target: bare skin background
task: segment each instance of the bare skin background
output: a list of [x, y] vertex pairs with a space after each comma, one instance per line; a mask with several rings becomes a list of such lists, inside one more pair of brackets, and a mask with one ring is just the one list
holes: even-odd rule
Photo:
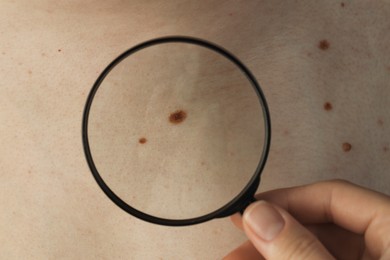
[[390, 159], [389, 113], [390, 93], [389, 4], [384, 1], [371, 2], [355, 1], [298, 2], [292, 1], [206, 1], [199, 3], [192, 1], [127, 1], [20, 1], [16, 2], [5, 0], [0, 4], [0, 71], [2, 80], [0, 86], [1, 175], [0, 204], [4, 210], [0, 217], [0, 259], [82, 258], [118, 259], [122, 258], [143, 259], [218, 259], [245, 240], [243, 234], [234, 228], [227, 218], [192, 227], [180, 228], [161, 227], [140, 221], [124, 213], [105, 197], [94, 181], [85, 161], [81, 143], [81, 117], [87, 94], [98, 75], [111, 60], [128, 48], [144, 40], [165, 35], [188, 35], [207, 39], [228, 48], [252, 70], [262, 87], [269, 103], [273, 126], [273, 137], [270, 155], [262, 180], [260, 191], [302, 184], [324, 179], [343, 178], [388, 194], [390, 179], [388, 172]]

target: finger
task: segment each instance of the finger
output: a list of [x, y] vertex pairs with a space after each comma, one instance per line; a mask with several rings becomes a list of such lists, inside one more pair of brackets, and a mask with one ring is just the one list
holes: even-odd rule
[[242, 221], [242, 215], [239, 213], [237, 213], [235, 214], [231, 216], [230, 215], [231, 220], [235, 226], [242, 230], [243, 230]]
[[344, 181], [327, 181], [305, 186], [271, 191], [257, 195], [257, 197], [273, 203], [287, 210], [301, 223], [323, 223], [332, 222], [352, 232], [359, 234], [365, 234], [365, 238], [366, 246], [372, 250], [373, 255], [380, 256], [390, 243], [390, 217], [390, 198], [387, 196]]
[[286, 211], [281, 208], [264, 201], [259, 201], [250, 205], [244, 212], [243, 221], [244, 231], [253, 244], [266, 259], [335, 259], [311, 232], [306, 229], [290, 215]]
[[318, 225], [313, 225], [305, 226], [308, 230], [314, 234], [317, 238], [325, 247], [330, 253], [338, 259], [362, 259], [363, 253], [365, 248], [364, 241], [364, 236], [353, 233], [340, 227], [333, 224], [320, 224]]
[[250, 241], [247, 241], [234, 250], [222, 259], [227, 260], [244, 260], [248, 259], [259, 260], [264, 260], [264, 259]]

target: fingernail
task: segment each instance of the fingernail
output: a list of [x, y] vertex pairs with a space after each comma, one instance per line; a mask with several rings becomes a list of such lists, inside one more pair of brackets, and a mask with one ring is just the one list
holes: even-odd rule
[[249, 207], [247, 211], [244, 212], [244, 220], [246, 223], [255, 234], [264, 240], [268, 241], [272, 240], [280, 233], [283, 228], [285, 223], [284, 220], [277, 210], [268, 203], [263, 201], [259, 201], [254, 203]]

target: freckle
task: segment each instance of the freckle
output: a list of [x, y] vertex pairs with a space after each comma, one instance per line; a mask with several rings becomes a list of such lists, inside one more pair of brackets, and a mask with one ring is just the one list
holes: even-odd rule
[[340, 7], [345, 7], [345, 3], [343, 2], [342, 1], [340, 5], [342, 6]]
[[28, 70], [28, 74], [30, 74], [31, 76], [32, 72], [31, 70], [30, 70]]
[[41, 56], [44, 57], [46, 56], [46, 53], [41, 53]]
[[203, 161], [202, 160], [201, 165], [205, 165], [205, 162]]
[[229, 13], [229, 16], [233, 16], [233, 13]]
[[147, 141], [147, 139], [143, 137], [139, 139], [139, 143], [141, 144], [145, 144]]
[[174, 124], [178, 124], [183, 122], [186, 119], [187, 115], [185, 111], [181, 110], [178, 110], [174, 112], [169, 116], [169, 121]]
[[377, 122], [378, 126], [382, 127], [384, 125], [384, 121], [382, 119], [378, 119]]
[[342, 144], [342, 147], [343, 151], [348, 152], [351, 150], [352, 146], [350, 143], [346, 142]]
[[288, 130], [284, 130], [283, 133], [286, 137], [287, 136], [290, 134]]
[[7, 52], [2, 52], [2, 55], [5, 55], [6, 53]]
[[385, 145], [384, 147], [383, 145], [383, 150], [384, 152], [388, 152], [389, 150], [389, 146]]
[[328, 111], [332, 110], [332, 104], [329, 102], [324, 103], [324, 106], [323, 106], [326, 111]]
[[308, 57], [312, 57], [312, 53], [310, 52], [308, 52], [307, 55]]
[[326, 50], [329, 49], [330, 45], [330, 43], [326, 40], [321, 40], [318, 45], [318, 48], [322, 50]]

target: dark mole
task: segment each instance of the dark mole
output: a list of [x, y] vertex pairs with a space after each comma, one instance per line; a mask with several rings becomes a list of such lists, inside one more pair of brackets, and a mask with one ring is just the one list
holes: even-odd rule
[[342, 1], [340, 5], [342, 6], [340, 7], [345, 7], [345, 3], [343, 2]]
[[169, 116], [169, 121], [174, 124], [177, 124], [182, 122], [186, 119], [187, 115], [185, 111], [181, 110], [178, 110], [174, 112]]
[[141, 144], [145, 144], [147, 141], [147, 139], [143, 137], [139, 139], [139, 143]]
[[342, 148], [345, 152], [349, 152], [351, 150], [352, 146], [350, 143], [346, 142], [342, 144]]
[[330, 102], [326, 102], [325, 104], [324, 102], [324, 108], [326, 111], [330, 111], [332, 108], [332, 104]]
[[59, 49], [58, 48], [58, 52], [61, 52], [63, 50]]
[[320, 50], [325, 50], [329, 49], [330, 45], [330, 43], [326, 40], [321, 40], [318, 45], [318, 48], [322, 49]]

